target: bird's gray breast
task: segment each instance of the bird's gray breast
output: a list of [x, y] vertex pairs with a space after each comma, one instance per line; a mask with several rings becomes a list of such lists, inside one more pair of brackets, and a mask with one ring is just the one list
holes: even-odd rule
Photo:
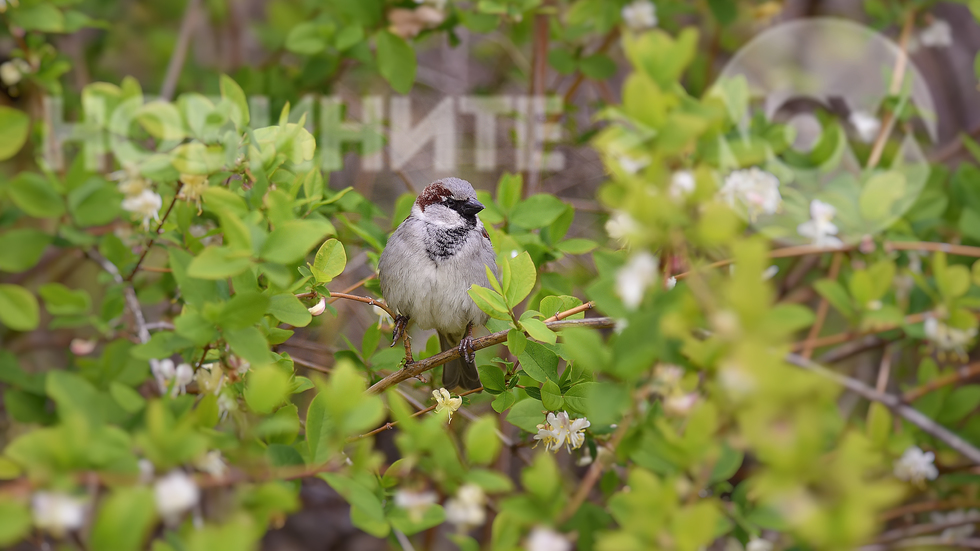
[[430, 260], [434, 262], [443, 261], [456, 255], [463, 247], [469, 239], [480, 236], [472, 227], [464, 225], [450, 228], [430, 225], [426, 229], [425, 244], [426, 252]]

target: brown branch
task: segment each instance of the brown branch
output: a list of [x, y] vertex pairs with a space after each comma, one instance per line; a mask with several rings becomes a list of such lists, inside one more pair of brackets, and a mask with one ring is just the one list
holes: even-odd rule
[[330, 298], [340, 298], [360, 302], [381, 308], [383, 310], [393, 318], [397, 316], [389, 309], [387, 305], [373, 298], [343, 293], [336, 293], [330, 292]]
[[85, 253], [88, 257], [97, 263], [107, 272], [111, 275], [115, 283], [122, 285], [126, 305], [134, 319], [137, 329], [137, 335], [141, 343], [147, 343], [150, 339], [150, 333], [136, 294], [134, 289], [131, 283], [123, 279], [117, 267], [110, 261], [93, 249]]
[[[814, 344], [822, 328], [829, 310], [829, 302], [825, 297], [821, 297], [817, 310], [816, 319], [809, 332], [802, 351], [802, 356], [808, 359], [811, 358], [814, 348]], [[839, 252], [834, 254], [828, 276], [832, 280], [836, 280], [843, 260], [843, 253]]]
[[[398, 421], [387, 422], [387, 423], [367, 433], [357, 436], [348, 438], [347, 442], [351, 442], [363, 438], [377, 434], [384, 431], [393, 429], [398, 423]], [[411, 417], [416, 417], [434, 410], [438, 404], [433, 405], [422, 409], [411, 415]], [[482, 386], [477, 388], [466, 391], [457, 396], [461, 397], [476, 393], [481, 392], [485, 389]]]
[[[875, 539], [875, 544], [886, 544], [896, 542], [908, 538], [941, 531], [950, 528], [976, 523], [978, 519], [972, 518], [961, 518], [954, 520], [945, 522], [915, 525], [886, 532]], [[873, 545], [861, 549], [877, 548]]]
[[553, 316], [544, 320], [545, 323], [562, 320], [574, 315], [594, 308], [594, 302], [590, 301], [579, 306], [563, 312], [557, 313]]
[[795, 354], [787, 354], [785, 358], [786, 362], [834, 381], [849, 390], [869, 400], [881, 403], [898, 415], [932, 436], [941, 441], [964, 456], [975, 464], [980, 464], [980, 450], [926, 416], [917, 410], [903, 403], [901, 398], [890, 394], [879, 392], [862, 382], [830, 370], [802, 356]]
[[[459, 350], [455, 347], [449, 350], [423, 360], [416, 361], [406, 365], [398, 371], [387, 376], [370, 387], [367, 392], [371, 394], [379, 394], [388, 388], [405, 380], [413, 378], [425, 372], [459, 357]], [[616, 322], [610, 317], [582, 319], [546, 322], [547, 327], [555, 331], [573, 327], [594, 328], [612, 328]], [[506, 330], [475, 339], [473, 343], [473, 350], [480, 350], [506, 341], [508, 331]]]
[[[371, 280], [377, 278], [377, 274], [373, 274], [366, 277], [349, 287], [341, 291], [341, 293], [347, 294], [361, 287]], [[330, 298], [327, 302], [331, 304], [340, 298], [338, 297], [334, 298]]]
[[172, 99], [189, 49], [192, 33], [197, 20], [201, 0], [187, 0], [186, 6], [176, 43], [172, 52], [161, 89], [160, 96], [163, 100], [168, 101]]
[[954, 499], [943, 501], [931, 501], [908, 504], [887, 511], [879, 515], [879, 520], [884, 522], [910, 515], [927, 512], [960, 509], [976, 508], [980, 506], [980, 500], [968, 499]]
[[[871, 330], [863, 331], [849, 331], [819, 338], [813, 341], [813, 347], [814, 349], [826, 346], [845, 343], [862, 337], [899, 329], [904, 325], [922, 322], [927, 317], [933, 314], [930, 312], [923, 312], [904, 317], [903, 324], [887, 324], [879, 326]], [[804, 349], [807, 341], [802, 341], [793, 344], [791, 348], [792, 352], [798, 352]]]
[[[563, 100], [563, 105], [567, 105], [571, 103], [578, 89], [587, 77], [578, 69], [574, 80], [565, 93]], [[619, 34], [619, 28], [615, 27], [607, 33], [599, 47], [594, 51], [592, 55], [603, 53], [612, 45]], [[560, 113], [554, 117], [560, 118]]]
[[331, 369], [323, 366], [318, 365], [303, 359], [290, 356], [290, 358], [294, 363], [306, 368], [323, 373], [330, 373], [333, 371]]
[[155, 242], [157, 237], [159, 236], [166, 221], [174, 207], [178, 199], [179, 194], [183, 186], [183, 182], [178, 179], [178, 184], [173, 198], [165, 213], [161, 219], [153, 236], [146, 245], [144, 250], [130, 274], [124, 279], [130, 283], [136, 274]]
[[546, 13], [539, 12], [534, 15], [533, 26], [531, 73], [529, 81], [529, 99], [526, 124], [526, 141], [524, 145], [524, 151], [526, 167], [524, 174], [524, 192], [526, 197], [537, 193], [540, 182], [540, 168], [537, 163], [535, 154], [544, 141], [543, 136], [538, 135], [540, 131], [534, 102], [538, 97], [543, 97], [546, 91], [547, 62], [550, 33], [549, 22], [551, 17]]
[[[890, 84], [889, 95], [894, 96], [900, 93], [906, 70], [908, 58], [907, 49], [911, 33], [914, 26], [915, 10], [910, 8], [906, 15], [899, 41], [899, 54], [896, 60]], [[872, 169], [876, 167], [880, 161], [886, 144], [895, 122], [895, 113], [889, 111], [882, 117], [881, 126], [868, 160], [867, 168]]]
[[954, 372], [944, 376], [935, 379], [905, 392], [901, 397], [904, 402], [911, 403], [926, 394], [948, 385], [969, 379], [980, 375], [980, 363], [973, 363], [959, 368]]

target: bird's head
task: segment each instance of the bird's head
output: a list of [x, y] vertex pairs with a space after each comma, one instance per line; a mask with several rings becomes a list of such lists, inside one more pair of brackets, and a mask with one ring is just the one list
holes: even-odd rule
[[461, 179], [452, 177], [438, 180], [428, 185], [417, 198], [413, 207], [413, 215], [426, 222], [448, 227], [456, 227], [463, 226], [476, 227], [478, 223], [477, 214], [486, 207], [477, 200], [475, 191], [470, 183]]

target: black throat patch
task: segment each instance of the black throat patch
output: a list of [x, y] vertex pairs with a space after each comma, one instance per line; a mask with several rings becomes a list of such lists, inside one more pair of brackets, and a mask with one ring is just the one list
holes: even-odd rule
[[469, 238], [473, 226], [467, 225], [450, 228], [441, 227], [432, 225], [427, 226], [427, 230], [425, 242], [426, 250], [429, 259], [435, 262], [445, 260], [455, 255], [462, 247]]

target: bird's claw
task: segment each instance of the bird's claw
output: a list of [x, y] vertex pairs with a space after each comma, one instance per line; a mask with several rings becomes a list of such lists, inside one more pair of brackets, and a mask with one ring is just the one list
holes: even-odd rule
[[460, 341], [458, 348], [461, 358], [463, 358], [465, 362], [473, 364], [475, 360], [474, 338], [466, 334]]
[[394, 320], [394, 327], [392, 341], [390, 347], [393, 347], [400, 339], [404, 335], [409, 321], [409, 317], [402, 315], [397, 315]]

